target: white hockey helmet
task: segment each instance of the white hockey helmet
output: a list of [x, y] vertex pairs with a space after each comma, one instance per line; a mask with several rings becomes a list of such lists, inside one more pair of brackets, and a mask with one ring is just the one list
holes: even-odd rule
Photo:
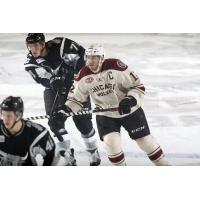
[[102, 45], [91, 45], [86, 49], [85, 54], [87, 56], [98, 56], [105, 57], [105, 53], [104, 49]]

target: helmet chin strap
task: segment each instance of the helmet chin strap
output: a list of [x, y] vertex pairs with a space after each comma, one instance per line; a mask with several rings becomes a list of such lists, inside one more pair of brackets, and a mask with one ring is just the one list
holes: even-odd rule
[[19, 117], [19, 119], [18, 120], [15, 120], [15, 121], [11, 127], [12, 128], [7, 129], [10, 130], [12, 130], [18, 121], [19, 122], [21, 120], [21, 116], [20, 118], [18, 115], [16, 119]]

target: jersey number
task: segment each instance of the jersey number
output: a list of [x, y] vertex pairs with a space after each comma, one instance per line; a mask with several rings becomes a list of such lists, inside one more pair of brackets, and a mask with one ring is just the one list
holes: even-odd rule
[[70, 46], [71, 51], [72, 50], [75, 49], [75, 51], [78, 51], [78, 47], [76, 46], [77, 45], [72, 42]]
[[45, 147], [46, 151], [51, 151], [53, 149], [53, 145], [51, 141], [49, 139], [46, 144], [46, 149]]
[[136, 82], [138, 80], [138, 76], [132, 72], [131, 71], [130, 75], [130, 77], [131, 75]]

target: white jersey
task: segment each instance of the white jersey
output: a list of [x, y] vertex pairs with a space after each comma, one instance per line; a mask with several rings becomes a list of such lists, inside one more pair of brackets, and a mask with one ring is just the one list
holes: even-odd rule
[[[137, 101], [137, 105], [131, 109], [131, 113], [135, 112], [140, 106], [141, 106], [145, 90], [144, 86], [138, 77], [134, 72], [129, 70], [128, 66], [123, 63], [117, 59], [105, 59], [102, 65], [100, 72], [94, 73], [90, 70], [88, 66], [82, 68], [75, 80], [73, 93], [69, 93], [68, 100], [66, 103], [72, 110], [74, 112], [80, 111], [82, 108], [82, 103], [86, 101], [90, 95], [97, 108], [103, 109], [110, 108], [117, 108], [120, 102], [124, 97], [129, 95], [134, 97]], [[121, 115], [116, 111], [109, 112], [100, 112], [96, 115], [102, 115], [110, 117], [117, 118], [123, 117], [127, 115]]]

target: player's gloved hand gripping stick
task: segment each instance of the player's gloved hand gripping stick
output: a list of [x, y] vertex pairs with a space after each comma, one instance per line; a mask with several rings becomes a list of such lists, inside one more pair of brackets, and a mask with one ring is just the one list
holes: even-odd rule
[[119, 105], [119, 111], [120, 115], [127, 114], [131, 112], [131, 108], [137, 105], [137, 100], [132, 96], [128, 96], [124, 97], [120, 102]]
[[[91, 114], [99, 112], [105, 112], [114, 111], [118, 111], [121, 115], [130, 113], [131, 111], [131, 107], [135, 107], [133, 106], [137, 105], [137, 101], [134, 97], [130, 96], [127, 96], [123, 98], [119, 104], [119, 107], [102, 109], [97, 108], [93, 110], [84, 110], [77, 112], [72, 112], [72, 111], [68, 106], [64, 105], [55, 109], [52, 108], [52, 112], [50, 116], [48, 115], [31, 117], [25, 119], [27, 120], [31, 120], [46, 119], [57, 119], [57, 120], [73, 116], [84, 115]], [[53, 106], [54, 108], [56, 107], [54, 106]]]
[[[66, 113], [63, 111], [60, 112], [65, 115], [67, 117], [75, 116], [80, 115], [86, 115], [99, 112], [105, 112], [114, 111], [118, 111], [118, 108], [109, 108], [105, 109], [98, 109], [90, 110], [75, 112]], [[44, 116], [39, 116], [29, 117], [25, 119], [27, 120], [33, 120], [44, 119], [48, 119], [51, 117], [48, 115], [42, 115]]]

